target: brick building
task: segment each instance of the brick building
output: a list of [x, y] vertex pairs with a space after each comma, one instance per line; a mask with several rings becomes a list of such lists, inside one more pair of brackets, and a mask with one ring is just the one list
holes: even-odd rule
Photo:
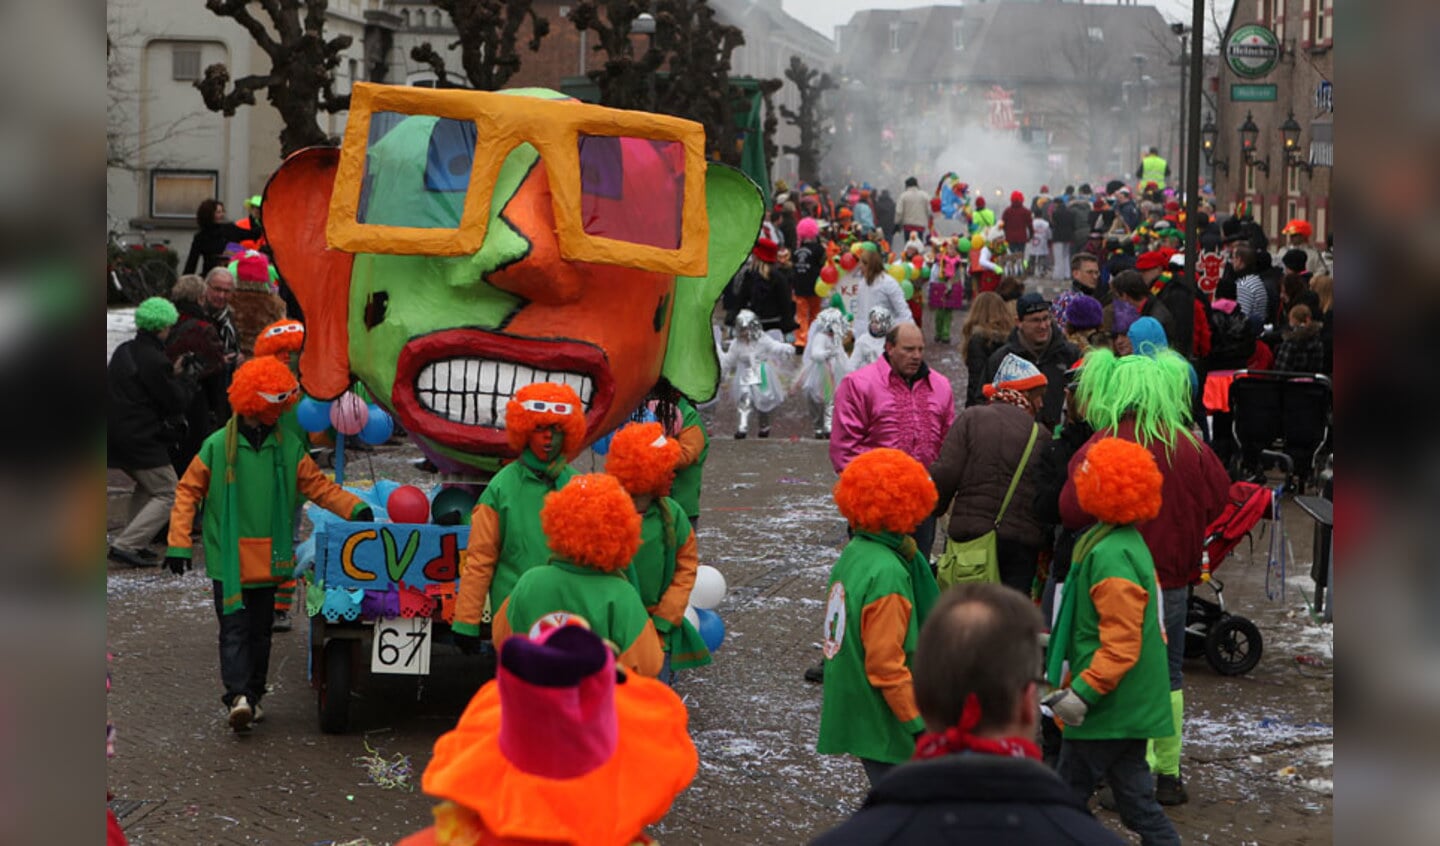
[[[1241, 200], [1247, 202], [1255, 218], [1273, 239], [1288, 219], [1301, 218], [1313, 223], [1316, 243], [1323, 243], [1332, 226], [1331, 193], [1333, 163], [1333, 0], [1235, 0], [1221, 47], [1239, 28], [1256, 23], [1273, 32], [1280, 49], [1279, 62], [1266, 76], [1254, 78], [1237, 74], [1222, 54], [1215, 86], [1216, 111], [1212, 119], [1217, 131], [1214, 158], [1226, 166], [1214, 166], [1217, 206], [1233, 211]], [[1292, 113], [1301, 133], [1295, 154], [1301, 166], [1288, 164], [1280, 129]], [[1246, 165], [1238, 130], [1249, 116], [1258, 130], [1254, 158], [1258, 165]]]

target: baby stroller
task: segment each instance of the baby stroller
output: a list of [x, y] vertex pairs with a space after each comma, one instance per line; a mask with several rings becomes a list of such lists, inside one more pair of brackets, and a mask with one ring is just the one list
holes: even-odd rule
[[1234, 482], [1230, 488], [1230, 502], [1220, 516], [1207, 527], [1202, 558], [1201, 583], [1209, 585], [1215, 596], [1214, 602], [1196, 595], [1193, 585], [1189, 594], [1186, 621], [1185, 655], [1188, 659], [1203, 656], [1215, 671], [1223, 675], [1239, 675], [1249, 672], [1259, 663], [1263, 650], [1263, 639], [1257, 626], [1251, 620], [1227, 612], [1223, 596], [1224, 584], [1212, 574], [1261, 520], [1270, 518], [1275, 507], [1273, 490], [1262, 485], [1246, 482]]

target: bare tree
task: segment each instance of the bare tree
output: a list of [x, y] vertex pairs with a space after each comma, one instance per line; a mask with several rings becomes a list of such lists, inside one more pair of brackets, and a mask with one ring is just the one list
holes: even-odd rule
[[168, 160], [151, 158], [154, 152], [174, 140], [195, 133], [199, 112], [185, 115], [158, 125], [152, 124], [144, 128], [135, 125], [141, 93], [128, 80], [133, 65], [125, 56], [128, 46], [141, 40], [140, 34], [135, 30], [122, 31], [118, 29], [118, 20], [113, 16], [107, 22], [107, 82], [106, 167], [134, 171], [167, 164]]
[[664, 63], [664, 53], [657, 48], [653, 36], [642, 52], [638, 52], [632, 36], [633, 23], [638, 16], [648, 10], [648, 4], [634, 0], [579, 0], [567, 18], [578, 31], [593, 33], [595, 42], [591, 49], [605, 57], [601, 67], [588, 71], [587, 76], [598, 85], [601, 105], [624, 109], [644, 109], [650, 107], [652, 76]]
[[[268, 101], [278, 110], [283, 122], [280, 138], [282, 157], [305, 147], [334, 143], [319, 126], [318, 115], [321, 111], [332, 113], [349, 110], [349, 95], [334, 94], [334, 71], [353, 39], [348, 34], [325, 39], [324, 28], [328, 0], [206, 0], [206, 8], [219, 17], [230, 18], [244, 28], [272, 62], [269, 72], [231, 80], [229, 69], [221, 62], [205, 68], [204, 77], [195, 83], [208, 109], [232, 117], [241, 105], [255, 105], [257, 91], [265, 90]], [[268, 25], [251, 14], [251, 6], [259, 6], [268, 20]]]
[[774, 96], [783, 86], [783, 79], [764, 79], [759, 81], [759, 87], [764, 103], [765, 112], [762, 133], [767, 172], [773, 172], [780, 150], [776, 140], [779, 121], [779, 113], [774, 102]]
[[[532, 0], [435, 0], [435, 5], [449, 15], [459, 35], [459, 40], [449, 47], [461, 46], [461, 63], [470, 86], [474, 89], [492, 91], [502, 89], [521, 67], [521, 56], [517, 46], [521, 29], [528, 17], [530, 24], [530, 40], [523, 45], [531, 52], [537, 52], [543, 39], [550, 31], [549, 19], [537, 15]], [[427, 41], [411, 49], [411, 58], [429, 65], [435, 71], [439, 85], [443, 86], [448, 78], [444, 59]]]
[[823, 93], [838, 87], [830, 75], [811, 68], [797, 55], [793, 55], [783, 75], [796, 85], [800, 99], [798, 112], [781, 105], [780, 114], [800, 131], [799, 145], [785, 147], [784, 152], [798, 156], [798, 175], [802, 182], [819, 182], [821, 162], [825, 152], [823, 148], [828, 120], [822, 106]]

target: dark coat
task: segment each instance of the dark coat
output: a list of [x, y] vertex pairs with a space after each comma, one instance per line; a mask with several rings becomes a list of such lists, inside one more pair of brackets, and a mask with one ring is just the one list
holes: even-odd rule
[[965, 406], [981, 405], [985, 402], [983, 387], [990, 356], [997, 350], [1005, 345], [1007, 338], [1002, 335], [996, 337], [977, 330], [971, 336], [966, 347], [964, 356], [969, 376], [966, 394]]
[[181, 316], [165, 341], [166, 352], [172, 361], [189, 352], [193, 355], [198, 375], [198, 387], [186, 411], [187, 431], [171, 451], [178, 474], [182, 474], [206, 437], [229, 418], [227, 390], [234, 365], [224, 359], [227, 353], [215, 316], [198, 303], [183, 301], [175, 304]]
[[876, 199], [873, 208], [876, 225], [880, 228], [887, 238], [891, 236], [895, 230], [896, 202], [887, 190], [881, 192], [880, 196]]
[[116, 348], [108, 366], [107, 431], [107, 466], [128, 469], [147, 469], [171, 465], [170, 445], [183, 434], [184, 416], [195, 388], [192, 380], [174, 375], [172, 362], [167, 356], [161, 339], [153, 333], [141, 331], [135, 337]]
[[1072, 217], [1073, 234], [1071, 240], [1072, 248], [1077, 252], [1083, 249], [1089, 240], [1092, 229], [1092, 219], [1093, 212], [1089, 203], [1084, 201], [1072, 201], [1068, 208]]
[[1238, 308], [1231, 315], [1216, 309], [1210, 309], [1208, 315], [1211, 332], [1211, 350], [1205, 361], [1206, 372], [1244, 369], [1253, 355], [1258, 336], [1253, 326]]
[[747, 308], [754, 312], [765, 330], [777, 329], [783, 334], [794, 331], [798, 325], [795, 320], [795, 309], [789, 272], [778, 266], [774, 266], [768, 281], [753, 267], [745, 269], [740, 284], [735, 309], [727, 319], [727, 324], [733, 325], [734, 316], [739, 310]]
[[1073, 241], [1075, 234], [1075, 220], [1068, 207], [1058, 202], [1051, 203], [1051, 212], [1049, 216], [1052, 228], [1052, 240], [1057, 243], [1064, 243], [1068, 244]]
[[891, 771], [872, 789], [860, 811], [845, 822], [811, 842], [813, 846], [836, 846], [898, 844], [925, 846], [932, 844], [983, 844], [987, 846], [1116, 846], [1125, 842], [1090, 815], [1084, 802], [1049, 769], [1037, 761], [977, 754], [963, 754], [907, 763]]
[[793, 277], [792, 282], [796, 296], [813, 296], [816, 282], [827, 260], [826, 250], [817, 240], [803, 242], [792, 254]]
[[[929, 471], [939, 493], [936, 514], [943, 514], [949, 508], [948, 536], [959, 541], [976, 538], [991, 530], [1030, 436], [1034, 419], [1023, 409], [1007, 403], [1000, 402], [965, 408], [947, 433], [938, 458]], [[997, 538], [1039, 549], [1047, 544], [1043, 529], [1033, 510], [1039, 466], [1048, 435], [1042, 427], [1014, 494], [997, 530]]]
[[1082, 420], [1066, 423], [1055, 437], [1047, 443], [1038, 470], [1034, 508], [1035, 517], [1044, 525], [1057, 527], [1051, 570], [1051, 581], [1063, 582], [1069, 573], [1075, 542], [1081, 532], [1063, 527], [1059, 506], [1061, 493], [1069, 476], [1069, 463], [1074, 454], [1093, 436], [1095, 430], [1086, 422]]
[[224, 251], [228, 243], [235, 243], [256, 238], [261, 230], [244, 229], [233, 223], [211, 224], [198, 230], [194, 237], [182, 271], [185, 274], [205, 274], [214, 267], [226, 265], [229, 260]]
[[1006, 354], [1013, 353], [1035, 364], [1047, 380], [1044, 405], [1038, 417], [1039, 422], [1046, 428], [1052, 428], [1060, 421], [1064, 400], [1064, 373], [1081, 357], [1077, 348], [1066, 340], [1056, 326], [1052, 331], [1049, 343], [1037, 356], [1031, 353], [1019, 339], [1018, 329], [1012, 331], [1006, 344], [990, 355], [983, 379], [984, 384], [991, 382]]
[[1189, 360], [1194, 354], [1195, 329], [1195, 305], [1198, 293], [1184, 272], [1174, 272], [1170, 280], [1153, 299], [1166, 309], [1171, 319], [1171, 324], [1165, 327], [1171, 348]]

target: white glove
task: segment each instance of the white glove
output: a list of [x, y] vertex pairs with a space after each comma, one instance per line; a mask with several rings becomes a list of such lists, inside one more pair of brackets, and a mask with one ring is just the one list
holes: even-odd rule
[[1048, 706], [1054, 715], [1070, 726], [1079, 726], [1083, 723], [1089, 707], [1081, 697], [1068, 687], [1051, 694], [1044, 699], [1042, 704]]

